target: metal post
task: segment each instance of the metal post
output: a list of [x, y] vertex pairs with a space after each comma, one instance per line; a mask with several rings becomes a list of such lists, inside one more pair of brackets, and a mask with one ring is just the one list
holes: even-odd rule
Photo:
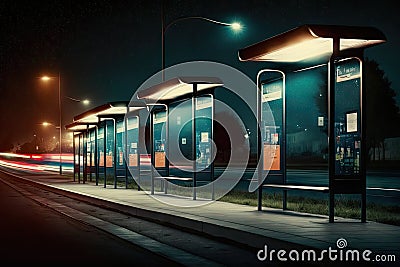
[[195, 82], [193, 85], [192, 107], [192, 145], [193, 175], [193, 200], [196, 200], [197, 196], [196, 187], [197, 183], [196, 178], [197, 180], [197, 164], [196, 157], [197, 159], [196, 150], [196, 122], [196, 116], [197, 96], [197, 85]]
[[140, 135], [141, 137], [140, 130], [140, 118], [139, 116], [135, 116], [137, 117], [138, 136], [137, 134], [137, 164], [138, 180], [137, 184], [138, 188], [138, 191], [140, 191], [140, 175], [141, 177], [140, 168], [141, 170], [140, 161], [140, 142]]
[[[264, 129], [259, 128], [257, 131], [258, 144], [257, 148], [258, 160], [257, 169], [258, 183], [259, 185], [257, 195], [257, 207], [258, 211], [262, 211], [262, 187], [261, 183], [263, 174], [263, 147], [262, 130]], [[262, 117], [261, 119], [262, 103], [262, 90], [261, 86], [259, 82], [259, 78], [257, 78], [257, 127], [258, 129], [258, 125], [261, 123]], [[260, 72], [259, 75], [261, 74]]]
[[61, 99], [61, 76], [59, 72], [58, 80], [59, 84], [58, 85], [59, 109], [59, 165], [59, 174], [62, 175], [62, 118]]
[[79, 133], [78, 136], [78, 183], [80, 183], [80, 160], [81, 144], [81, 133]]
[[334, 157], [335, 152], [334, 145], [334, 108], [333, 110], [334, 102], [333, 104], [334, 98], [334, 79], [335, 75], [334, 68], [334, 61], [332, 57], [328, 64], [328, 146], [329, 156], [328, 160], [329, 178], [329, 222], [332, 223], [334, 222], [334, 201], [335, 199], [333, 190], [334, 190], [333, 182], [334, 176], [334, 168], [335, 164]]
[[[166, 176], [168, 176], [170, 175], [169, 152], [169, 109], [167, 105], [165, 106], [166, 110], [166, 114], [165, 131], [165, 142], [164, 146], [165, 154], [166, 160], [165, 158], [166, 170]], [[167, 180], [166, 182], [168, 182]]]
[[[210, 104], [212, 105], [211, 108], [211, 141], [210, 154], [212, 158], [214, 154], [214, 147], [212, 143], [214, 140], [214, 127], [215, 109], [214, 92], [214, 88], [212, 91], [211, 98], [212, 103]], [[211, 199], [214, 200], [215, 200], [215, 189], [214, 180], [215, 170], [214, 166], [215, 158], [211, 161], [211, 170], [210, 168], [211, 174], [210, 172], [212, 187], [212, 192]]]
[[165, 23], [165, 1], [161, 1], [161, 6], [162, 4], [161, 11], [161, 36], [162, 62], [162, 69], [161, 67], [162, 75], [162, 81], [166, 80], [165, 79], [165, 72], [164, 74], [165, 66], [165, 30], [166, 32]]
[[[281, 72], [282, 76], [282, 113], [283, 111], [282, 117], [281, 148], [280, 154], [281, 156], [281, 161], [283, 180], [283, 184], [287, 184], [287, 180], [286, 159], [286, 155], [287, 157], [286, 150], [286, 81], [285, 73]], [[287, 190], [283, 190], [283, 210], [287, 210]]]
[[117, 140], [116, 135], [117, 137], [117, 131], [116, 126], [117, 128], [116, 121], [116, 120], [117, 119], [113, 118], [113, 128], [114, 132], [113, 137], [113, 161], [114, 179], [114, 189], [118, 188], [117, 187], [117, 150], [117, 143], [116, 145]]
[[73, 130], [72, 134], [73, 138], [72, 137], [73, 141], [73, 180], [75, 183], [76, 169], [76, 160], [75, 156], [76, 157], [75, 137], [75, 133]]
[[95, 167], [95, 172], [96, 186], [98, 185], [99, 173], [99, 169], [98, 152], [98, 127], [96, 124], [95, 129], [95, 151], [94, 155]]
[[[128, 119], [126, 115], [123, 122], [124, 124], [124, 140], [125, 146], [122, 147], [125, 147], [125, 153], [123, 153], [124, 160], [125, 164], [125, 187], [127, 190], [128, 186], [128, 165], [129, 161], [128, 144], [128, 139], [127, 137], [128, 131], [127, 129]], [[127, 108], [127, 115], [129, 112], [129, 105]]]
[[154, 129], [153, 124], [153, 113], [151, 108], [150, 113], [150, 117], [149, 126], [150, 130], [149, 135], [149, 143], [151, 162], [150, 166], [151, 170], [150, 172], [151, 174], [151, 193], [153, 196], [154, 192], [154, 172], [153, 168], [154, 164], [154, 146], [153, 141], [154, 143], [153, 133]]
[[92, 182], [92, 169], [93, 165], [92, 167], [93, 159], [93, 151], [92, 136], [92, 132], [88, 130], [88, 135], [90, 151], [88, 163], [89, 167], [90, 165], [89, 174], [89, 181]]
[[335, 139], [334, 135], [335, 113], [335, 66], [335, 59], [339, 51], [340, 45], [340, 40], [337, 38], [333, 38], [333, 52], [328, 64], [328, 123], [328, 140], [329, 162], [328, 164], [329, 168], [329, 222], [334, 223], [335, 195], [334, 181], [335, 169]]
[[106, 145], [107, 139], [107, 121], [104, 121], [104, 139], [103, 137], [104, 143], [104, 153], [103, 151], [104, 157], [103, 156], [104, 166], [104, 188], [106, 188], [107, 180], [107, 173], [106, 168], [107, 170], [106, 161], [106, 157], [107, 143]]
[[84, 134], [85, 136], [85, 142], [84, 146], [85, 150], [84, 152], [85, 164], [84, 174], [85, 172], [84, 179], [84, 184], [87, 180], [88, 172], [88, 152], [88, 146], [90, 141], [88, 127], [90, 126], [86, 125], [86, 130]]
[[93, 146], [91, 137], [93, 132], [89, 131], [88, 136], [90, 147], [90, 151], [89, 164], [90, 168], [89, 173], [89, 179], [91, 183], [92, 181], [92, 169], [93, 165], [92, 167], [93, 161]]
[[361, 132], [360, 165], [360, 178], [362, 179], [361, 186], [362, 186], [361, 190], [361, 222], [365, 223], [367, 218], [366, 213], [366, 169], [367, 146], [366, 141], [366, 92], [365, 87], [363, 81], [363, 70], [362, 66], [363, 60], [363, 55], [362, 53], [359, 59], [361, 68], [360, 70], [361, 76], [361, 94], [360, 98], [361, 104], [360, 102], [361, 118]]
[[83, 184], [85, 184], [87, 176], [87, 131], [83, 131], [85, 132], [82, 132], [82, 149], [83, 167]]

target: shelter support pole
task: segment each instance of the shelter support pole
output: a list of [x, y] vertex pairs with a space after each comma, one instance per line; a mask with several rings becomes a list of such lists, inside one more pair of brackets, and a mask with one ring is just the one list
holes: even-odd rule
[[262, 97], [262, 89], [260, 84], [259, 83], [259, 79], [257, 76], [257, 138], [258, 142], [257, 149], [258, 160], [257, 169], [258, 184], [259, 184], [257, 195], [257, 210], [260, 211], [262, 210], [262, 191], [263, 189], [261, 184], [263, 173], [263, 164], [262, 166], [263, 158], [263, 150], [262, 129], [258, 127], [261, 123], [261, 117], [262, 105], [261, 101]]
[[[121, 146], [125, 148], [125, 153], [123, 153], [124, 160], [125, 164], [125, 187], [127, 190], [128, 186], [128, 162], [129, 158], [128, 147], [128, 140], [127, 136], [128, 132], [127, 127], [128, 119], [126, 115], [125, 118], [123, 122], [124, 124], [124, 133], [123, 137], [124, 137], [123, 141], [125, 145]], [[129, 107], [127, 107], [127, 115], [129, 111]]]
[[[137, 117], [137, 124], [138, 128], [137, 141], [138, 142], [137, 149], [137, 176], [138, 174], [137, 183], [138, 191], [140, 191], [141, 190], [140, 185], [141, 167], [140, 165], [141, 163], [140, 158], [141, 152], [141, 148], [139, 144], [140, 144], [141, 137], [140, 124], [140, 118], [139, 116], [135, 116]], [[133, 177], [133, 174], [132, 175]]]
[[361, 118], [361, 138], [360, 161], [360, 175], [362, 180], [361, 185], [362, 186], [361, 191], [361, 222], [365, 223], [367, 218], [366, 213], [367, 205], [366, 194], [367, 196], [366, 189], [366, 159], [367, 155], [366, 132], [366, 89], [365, 84], [363, 81], [364, 72], [362, 67], [364, 59], [363, 58], [363, 54], [361, 54], [359, 59], [360, 59], [361, 68], [360, 73], [361, 71], [361, 93], [360, 98], [361, 104], [360, 102]]
[[[214, 151], [214, 147], [212, 143], [215, 140], [214, 135], [214, 129], [215, 109], [215, 96], [214, 98], [215, 93], [215, 89], [212, 90], [211, 98], [212, 104], [211, 109], [212, 107], [211, 114], [211, 139], [210, 154], [212, 158], [213, 156], [216, 151]], [[215, 185], [214, 181], [215, 173], [215, 165], [214, 167], [215, 157], [211, 162], [211, 172], [210, 177], [211, 175], [212, 190], [211, 199], [214, 200], [215, 200]]]
[[98, 152], [98, 127], [96, 124], [95, 129], [95, 133], [94, 131], [95, 137], [95, 143], [94, 154], [95, 170], [95, 174], [96, 186], [98, 185], [99, 173], [99, 169]]
[[154, 195], [154, 172], [154, 164], [155, 160], [154, 151], [154, 132], [153, 117], [153, 113], [151, 109], [150, 111], [150, 122], [149, 120], [150, 126], [149, 138], [150, 150], [150, 156], [151, 162], [150, 166], [151, 170], [150, 172], [151, 176], [151, 194]]
[[[282, 176], [283, 184], [287, 184], [287, 168], [286, 164], [287, 152], [287, 144], [286, 140], [287, 138], [286, 133], [287, 119], [286, 121], [287, 116], [286, 101], [286, 77], [284, 72], [279, 71], [282, 75], [282, 128], [281, 135], [280, 156], [282, 171]], [[287, 210], [287, 190], [283, 190], [283, 210]]]
[[90, 168], [89, 171], [89, 181], [92, 182], [92, 175], [93, 159], [93, 150], [92, 137], [92, 133], [93, 132], [89, 131], [88, 136], [88, 141], [90, 145], [90, 153], [89, 162], [88, 160]]
[[86, 130], [87, 131], [83, 132], [83, 182], [84, 184], [87, 180], [87, 165], [88, 167], [87, 160], [87, 155], [88, 137], [88, 125], [86, 126]]
[[80, 164], [81, 154], [80, 156], [81, 152], [81, 133], [79, 133], [78, 136], [78, 183], [80, 183], [80, 166], [81, 168]]
[[112, 119], [113, 123], [113, 160], [114, 184], [114, 189], [118, 188], [117, 187], [117, 143], [117, 137], [116, 139], [117, 134], [116, 123], [116, 119], [114, 118]]
[[329, 165], [329, 222], [332, 223], [334, 222], [335, 198], [334, 180], [335, 170], [335, 136], [334, 132], [335, 118], [335, 79], [336, 75], [335, 70], [335, 60], [339, 52], [340, 46], [340, 38], [333, 38], [333, 52], [328, 64], [328, 122], [328, 137]]
[[104, 163], [104, 188], [106, 188], [107, 180], [107, 167], [106, 163], [107, 163], [106, 159], [107, 145], [107, 121], [104, 121], [104, 139], [103, 137], [104, 143], [103, 161]]
[[72, 133], [73, 139], [72, 137], [73, 141], [73, 180], [75, 183], [76, 169], [76, 150], [75, 145], [76, 147], [75, 142], [75, 132]]
[[196, 157], [197, 159], [196, 151], [197, 147], [196, 146], [196, 116], [197, 96], [197, 85], [195, 82], [193, 85], [192, 110], [192, 146], [193, 174], [193, 200], [196, 200], [197, 196], [196, 188], [197, 180], [196, 182], [197, 176], [197, 162]]

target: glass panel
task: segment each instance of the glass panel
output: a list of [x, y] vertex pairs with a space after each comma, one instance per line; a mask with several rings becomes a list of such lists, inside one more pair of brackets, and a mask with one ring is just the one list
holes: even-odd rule
[[99, 167], [104, 167], [104, 125], [98, 128], [98, 161]]
[[154, 141], [153, 139], [154, 145], [154, 153], [155, 167], [158, 168], [165, 168], [166, 166], [166, 157], [165, 153], [166, 137], [166, 111], [157, 111], [159, 112], [154, 112], [153, 117], [153, 128], [154, 136], [153, 134]]
[[286, 93], [287, 113], [286, 125], [287, 135], [287, 181], [296, 184], [323, 185], [328, 185], [328, 143], [327, 128], [328, 124], [327, 107], [327, 65], [321, 66], [287, 75]]
[[80, 168], [79, 163], [79, 155], [80, 157], [79, 150], [79, 134], [77, 134], [73, 136], [75, 144], [74, 153], [74, 159], [75, 163], [74, 170], [76, 175], [78, 175], [79, 169]]
[[[211, 170], [212, 152], [212, 139], [213, 135], [212, 131], [213, 109], [213, 101], [211, 96], [203, 96], [197, 98], [196, 109], [196, 161], [197, 171], [209, 173]], [[203, 178], [201, 174], [198, 178]], [[209, 174], [207, 175], [209, 178]]]
[[116, 166], [119, 167], [125, 166], [124, 165], [123, 149], [124, 127], [124, 123], [123, 121], [119, 121], [116, 125], [117, 129], [116, 141], [117, 155], [117, 162]]
[[83, 134], [81, 133], [78, 135], [80, 136], [79, 143], [78, 152], [79, 156], [78, 161], [79, 159], [79, 173], [82, 174], [83, 172], [84, 163], [83, 159], [84, 151], [84, 141]]
[[106, 130], [106, 167], [109, 168], [113, 167], [113, 162], [114, 144], [114, 126], [112, 122], [113, 121], [106, 121], [107, 125]]
[[335, 97], [335, 120], [334, 137], [336, 141], [335, 144], [335, 175], [351, 175], [359, 173], [360, 151], [361, 137], [360, 139], [361, 128], [360, 130], [361, 122], [360, 96], [361, 84], [361, 68], [359, 60], [355, 59], [347, 59], [336, 64]]
[[[281, 137], [282, 139], [281, 132], [283, 120], [283, 100], [282, 96], [283, 92], [283, 77], [276, 78], [261, 83], [263, 93], [262, 96], [262, 111], [261, 124], [263, 128], [262, 130], [263, 150], [263, 169], [273, 171], [281, 171]], [[273, 117], [271, 119], [271, 112]]]
[[131, 118], [127, 118], [127, 144], [128, 162], [128, 166], [131, 167], [137, 167], [138, 165], [138, 118], [136, 117], [129, 117]]
[[190, 171], [192, 171], [193, 167], [192, 163], [187, 161], [192, 159], [192, 98], [174, 103], [169, 106], [169, 120], [168, 139], [169, 141], [168, 148], [170, 168], [170, 175], [175, 176], [191, 177], [192, 175]]

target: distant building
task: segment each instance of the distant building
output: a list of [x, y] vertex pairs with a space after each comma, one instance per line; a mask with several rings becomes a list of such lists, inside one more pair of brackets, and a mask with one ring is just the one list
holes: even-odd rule
[[[371, 160], [374, 160], [374, 156], [375, 156], [375, 160], [400, 160], [400, 137], [395, 137], [393, 138], [386, 138], [384, 141], [384, 147], [380, 147], [372, 148], [371, 147], [369, 155]], [[383, 158], [383, 154], [384, 152], [384, 156]]]
[[318, 157], [325, 158], [327, 150], [327, 136], [321, 132], [318, 128], [313, 127], [310, 129], [305, 129], [301, 131], [296, 132], [287, 134], [287, 157], [296, 157], [300, 156], [311, 155], [314, 157]]

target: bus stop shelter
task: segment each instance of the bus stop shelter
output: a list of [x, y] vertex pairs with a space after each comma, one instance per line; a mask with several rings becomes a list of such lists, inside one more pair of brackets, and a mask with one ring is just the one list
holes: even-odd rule
[[[197, 197], [197, 187], [202, 182], [208, 183], [212, 182], [214, 175], [212, 154], [214, 99], [214, 89], [222, 84], [220, 79], [213, 77], [176, 77], [137, 92], [137, 101], [143, 101], [147, 107], [147, 126], [148, 134], [144, 134], [142, 137], [148, 136], [148, 141], [140, 147], [145, 147], [150, 155], [150, 170], [141, 165], [139, 180], [140, 186], [148, 187], [151, 194], [155, 193], [156, 181], [161, 181], [160, 188], [166, 194], [169, 185], [171, 193], [177, 188], [190, 190], [194, 201]], [[128, 139], [126, 143], [136, 147], [135, 143]]]
[[[384, 34], [376, 28], [370, 27], [331, 25], [304, 25], [288, 31], [239, 50], [238, 54], [240, 61], [259, 61], [268, 63], [271, 68], [262, 70], [257, 74], [258, 96], [258, 104], [257, 120], [262, 123], [258, 139], [259, 158], [264, 164], [259, 165], [258, 170], [259, 183], [258, 192], [258, 209], [261, 210], [262, 202], [262, 190], [265, 186], [263, 178], [268, 170], [264, 169], [265, 163], [271, 161], [268, 157], [274, 158], [269, 171], [269, 175], [278, 173], [282, 176], [281, 184], [275, 186], [284, 189], [283, 202], [283, 208], [286, 209], [286, 192], [291, 189], [310, 190], [329, 192], [329, 221], [334, 223], [334, 202], [336, 194], [355, 194], [361, 196], [361, 221], [366, 222], [366, 109], [365, 86], [362, 81], [363, 75], [362, 66], [365, 49], [382, 43], [386, 41]], [[292, 185], [286, 183], [286, 120], [287, 112], [285, 88], [285, 74], [299, 71], [321, 65], [327, 65], [327, 95], [328, 161], [329, 187], [319, 187]], [[274, 105], [275, 101], [280, 101], [279, 105], [280, 111], [273, 114], [279, 117], [277, 125], [269, 125], [272, 123], [263, 120], [263, 105], [270, 104]], [[274, 126], [274, 136], [269, 136], [269, 130]], [[261, 79], [264, 74], [269, 74], [269, 78]], [[322, 124], [325, 118], [318, 118]]]
[[117, 180], [121, 177], [125, 179], [125, 184], [127, 187], [128, 172], [123, 156], [124, 132], [126, 132], [124, 120], [125, 114], [129, 111], [132, 111], [132, 107], [128, 110], [128, 102], [124, 101], [118, 102], [110, 102], [94, 108], [74, 117], [73, 122], [65, 127], [73, 133], [74, 169], [74, 180], [77, 174], [79, 183], [82, 171], [83, 173], [83, 182], [87, 181], [87, 176], [95, 173], [96, 185], [98, 184], [100, 172], [104, 178], [104, 187], [107, 187], [107, 178], [108, 174], [107, 169], [112, 170], [111, 176], [113, 176], [114, 188], [117, 188]]

